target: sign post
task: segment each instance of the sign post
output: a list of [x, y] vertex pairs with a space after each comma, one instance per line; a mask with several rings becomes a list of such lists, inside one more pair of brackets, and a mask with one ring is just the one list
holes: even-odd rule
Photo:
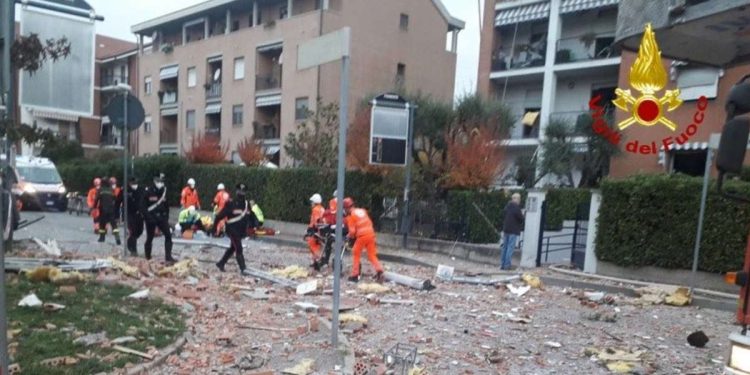
[[710, 135], [710, 138], [707, 153], [704, 174], [698, 223], [696, 234], [696, 238], [694, 246], [694, 253], [690, 283], [690, 291], [692, 295], [695, 284], [695, 279], [698, 267], [700, 250], [700, 244], [702, 236], [703, 225], [705, 213], [708, 188], [709, 184], [711, 167], [713, 162], [714, 150], [718, 149], [721, 134], [714, 133]]
[[[337, 178], [337, 202], [343, 202], [345, 189], [346, 145], [348, 122], [349, 79], [350, 63], [350, 39], [351, 31], [349, 27], [345, 27], [337, 31], [316, 38], [299, 45], [297, 67], [299, 71], [327, 63], [341, 61], [341, 69], [339, 115], [339, 132]], [[337, 204], [335, 238], [334, 265], [334, 282], [332, 316], [332, 343], [335, 349], [338, 345], [339, 312], [340, 300], [341, 268], [341, 250], [343, 246], [343, 204]]]

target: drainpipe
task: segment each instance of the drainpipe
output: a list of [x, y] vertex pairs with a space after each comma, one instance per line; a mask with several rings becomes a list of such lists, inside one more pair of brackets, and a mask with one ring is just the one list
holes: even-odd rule
[[[316, 99], [315, 97], [316, 103], [318, 98], [320, 98], [321, 92], [320, 86], [321, 84], [321, 64], [316, 67], [317, 71], [317, 75], [316, 94]], [[320, 11], [319, 12], [319, 32], [318, 36], [322, 36], [323, 34], [324, 13], [325, 7], [321, 7]]]

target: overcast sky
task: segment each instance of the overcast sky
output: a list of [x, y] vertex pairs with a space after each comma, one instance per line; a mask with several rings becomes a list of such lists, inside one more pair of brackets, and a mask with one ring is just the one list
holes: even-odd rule
[[[206, 0], [129, 0], [125, 1], [101, 0], [88, 0], [98, 13], [105, 17], [105, 21], [97, 24], [97, 33], [128, 40], [135, 41], [135, 37], [130, 32], [131, 25], [153, 18], [205, 1]], [[456, 82], [456, 92], [458, 96], [475, 91], [480, 38], [479, 29], [479, 21], [477, 0], [442, 0], [452, 15], [466, 22], [466, 29], [460, 33]]]

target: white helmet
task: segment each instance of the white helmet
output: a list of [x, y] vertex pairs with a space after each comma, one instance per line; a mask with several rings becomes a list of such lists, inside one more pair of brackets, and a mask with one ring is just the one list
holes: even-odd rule
[[225, 190], [225, 185], [223, 183], [219, 183], [217, 187], [217, 190]]
[[320, 204], [322, 203], [322, 199], [321, 195], [316, 193], [310, 198], [310, 202], [314, 204]]
[[196, 181], [192, 178], [190, 178], [187, 182], [188, 185], [192, 187], [195, 187]]

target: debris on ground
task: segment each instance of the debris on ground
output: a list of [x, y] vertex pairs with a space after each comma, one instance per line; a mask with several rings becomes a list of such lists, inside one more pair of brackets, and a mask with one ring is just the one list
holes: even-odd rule
[[116, 345], [124, 344], [138, 341], [136, 337], [130, 336], [127, 336], [123, 337], [119, 337], [115, 339], [110, 341], [111, 344]]
[[592, 311], [590, 312], [585, 312], [580, 315], [585, 319], [592, 321], [601, 321], [611, 323], [617, 322], [618, 318], [616, 311]]
[[309, 276], [309, 271], [297, 265], [293, 265], [282, 269], [276, 269], [270, 272], [272, 273], [270, 274], [293, 280], [298, 279], [305, 278]]
[[666, 304], [674, 306], [684, 306], [689, 305], [692, 301], [692, 297], [688, 288], [682, 287], [673, 287], [653, 285], [636, 289], [635, 291], [640, 297], [632, 302], [634, 305], [655, 305]]
[[562, 346], [563, 345], [557, 342], [552, 341], [548, 341], [543, 344], [546, 346], [552, 348], [561, 348]]
[[62, 254], [56, 240], [52, 239], [48, 240], [46, 243], [37, 238], [33, 238], [33, 241], [49, 255], [56, 257], [60, 257]]
[[124, 262], [111, 257], [107, 260], [112, 263], [112, 268], [121, 272], [125, 275], [137, 279], [140, 277], [140, 273], [139, 269]]
[[42, 301], [33, 293], [31, 293], [23, 298], [18, 304], [18, 306], [23, 307], [39, 307], [43, 305]]
[[127, 298], [138, 299], [144, 299], [148, 298], [150, 291], [149, 289], [145, 289], [131, 294], [127, 296]]
[[107, 341], [106, 332], [100, 332], [98, 333], [85, 335], [78, 338], [73, 341], [73, 344], [86, 346], [86, 347], [100, 344]]
[[41, 266], [25, 272], [27, 278], [34, 282], [50, 282], [50, 274], [55, 267], [49, 266]]
[[306, 312], [316, 312], [319, 310], [319, 306], [316, 305], [311, 303], [305, 302], [297, 302], [296, 301], [295, 306], [302, 310]]
[[44, 303], [43, 306], [43, 310], [48, 312], [52, 312], [59, 311], [65, 309], [65, 305], [58, 304], [54, 303]]
[[124, 353], [134, 355], [144, 358], [148, 360], [153, 360], [154, 357], [150, 354], [138, 351], [125, 347], [118, 345], [114, 345], [111, 349]]
[[435, 289], [430, 280], [426, 279], [419, 279], [403, 275], [393, 272], [385, 272], [383, 276], [384, 276], [385, 280], [391, 281], [400, 285], [408, 286], [408, 287], [419, 290], [430, 290]]
[[265, 288], [257, 288], [252, 291], [242, 291], [242, 294], [254, 300], [266, 300], [270, 299], [270, 297], [269, 290]]
[[531, 288], [531, 286], [523, 286], [517, 287], [512, 284], [506, 284], [507, 289], [512, 293], [518, 297], [521, 297], [528, 292]]
[[197, 274], [198, 266], [198, 262], [193, 258], [189, 258], [180, 261], [171, 266], [166, 267], [158, 271], [158, 276], [163, 277], [168, 277], [185, 278], [189, 276], [194, 276]]
[[41, 361], [40, 364], [44, 366], [51, 367], [56, 367], [69, 366], [76, 365], [79, 361], [77, 358], [68, 356], [63, 357], [56, 357]]
[[685, 287], [679, 287], [672, 293], [668, 295], [665, 299], [665, 303], [669, 305], [676, 306], [684, 306], [688, 305], [692, 302], [692, 298], [691, 293], [689, 289]]
[[543, 284], [541, 280], [538, 276], [528, 273], [524, 273], [521, 278], [526, 284], [532, 288], [539, 289], [543, 287]]
[[71, 285], [80, 283], [85, 281], [87, 278], [85, 275], [77, 271], [63, 272], [56, 268], [50, 271], [49, 276], [50, 282], [56, 285]]
[[358, 323], [367, 324], [368, 322], [367, 318], [364, 317], [358, 314], [350, 313], [344, 313], [346, 314], [341, 314], [339, 317], [339, 321], [343, 324], [352, 322], [354, 323]]
[[709, 342], [709, 339], [706, 334], [702, 331], [698, 331], [691, 333], [687, 338], [688, 343], [693, 347], [702, 348]]
[[357, 288], [360, 293], [367, 294], [383, 294], [391, 292], [391, 289], [386, 286], [380, 284], [374, 283], [365, 283], [363, 284], [359, 284]]
[[284, 369], [282, 372], [283, 374], [292, 375], [308, 375], [312, 373], [314, 364], [315, 364], [315, 360], [311, 359], [306, 359], [302, 361], [302, 362], [291, 368]]
[[443, 265], [438, 265], [437, 270], [435, 276], [440, 279], [447, 281], [451, 281], [454, 276], [454, 271], [455, 271], [454, 267], [447, 266]]
[[615, 373], [620, 373], [627, 374], [631, 373], [642, 360], [645, 353], [643, 350], [634, 351], [626, 349], [612, 348], [601, 349], [595, 348], [588, 348], [584, 351], [586, 355], [601, 362], [611, 371]]
[[515, 314], [511, 313], [506, 313], [494, 312], [493, 310], [492, 314], [495, 316], [499, 317], [504, 318], [509, 321], [519, 323], [528, 324], [532, 322], [531, 316], [525, 315], [527, 316], [516, 316]]
[[296, 289], [296, 294], [299, 295], [306, 295], [314, 292], [317, 291], [318, 287], [318, 280], [311, 280], [311, 281], [299, 284]]

